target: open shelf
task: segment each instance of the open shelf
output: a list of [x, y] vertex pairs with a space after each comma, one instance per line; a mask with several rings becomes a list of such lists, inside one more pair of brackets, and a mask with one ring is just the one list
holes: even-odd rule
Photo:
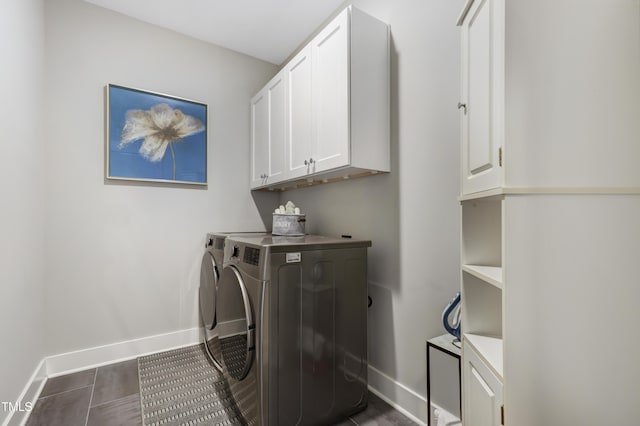
[[466, 333], [489, 336], [503, 336], [502, 323], [502, 305], [503, 291], [498, 287], [487, 282], [486, 280], [479, 278], [474, 274], [464, 272], [462, 275], [462, 283], [461, 287], [462, 299], [462, 317], [463, 331]]
[[502, 274], [502, 268], [498, 267], [481, 265], [462, 265], [462, 269], [463, 271], [472, 275], [479, 279], [491, 284], [500, 289], [504, 288], [503, 287]]
[[501, 338], [497, 337], [481, 335], [477, 334], [465, 333], [464, 337], [482, 359], [501, 380], [503, 379], [503, 342]]
[[481, 265], [498, 267], [502, 265], [502, 201], [493, 199], [476, 200], [461, 203], [462, 215], [461, 261], [463, 265]]

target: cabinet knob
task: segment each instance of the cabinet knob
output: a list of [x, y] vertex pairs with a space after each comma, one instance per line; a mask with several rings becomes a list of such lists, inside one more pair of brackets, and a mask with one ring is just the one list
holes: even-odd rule
[[314, 161], [311, 157], [309, 160], [309, 164], [313, 164], [314, 162]]
[[464, 103], [458, 102], [457, 107], [459, 109], [464, 108], [464, 113], [466, 116], [467, 110], [467, 108], [466, 103]]
[[309, 162], [306, 160], [304, 160], [304, 165], [309, 165]]

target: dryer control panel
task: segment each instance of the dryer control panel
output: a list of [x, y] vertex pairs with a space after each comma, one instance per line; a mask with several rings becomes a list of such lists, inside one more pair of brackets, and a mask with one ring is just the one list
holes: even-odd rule
[[248, 264], [257, 266], [259, 265], [260, 251], [259, 249], [252, 247], [245, 246], [244, 248], [244, 252], [243, 261]]

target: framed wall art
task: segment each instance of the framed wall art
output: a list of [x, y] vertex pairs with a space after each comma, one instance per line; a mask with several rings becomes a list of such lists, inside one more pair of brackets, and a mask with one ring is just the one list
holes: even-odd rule
[[202, 185], [207, 185], [207, 105], [199, 102], [147, 91], [110, 84], [106, 87], [107, 128], [106, 147], [106, 179], [142, 181]]

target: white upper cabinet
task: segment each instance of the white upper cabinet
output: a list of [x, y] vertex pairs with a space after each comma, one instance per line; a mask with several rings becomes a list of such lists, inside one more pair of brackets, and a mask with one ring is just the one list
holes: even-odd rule
[[312, 141], [313, 137], [312, 122], [312, 81], [311, 46], [307, 46], [290, 61], [284, 68], [284, 76], [287, 83], [287, 156], [287, 162], [286, 177], [291, 178], [305, 175], [309, 173], [310, 167], [309, 160], [312, 155]]
[[462, 194], [468, 194], [500, 187], [503, 181], [502, 158], [504, 131], [504, 8], [502, 0], [475, 0], [467, 11], [462, 22], [461, 100], [458, 106], [461, 114], [462, 154]]
[[313, 147], [310, 161], [314, 172], [324, 171], [349, 164], [349, 33], [348, 28], [349, 16], [346, 10], [342, 13], [315, 38], [312, 43], [313, 104], [314, 108], [313, 115], [315, 119], [313, 123]]
[[263, 187], [273, 181], [279, 179], [284, 175], [285, 167], [286, 117], [285, 113], [286, 99], [286, 89], [284, 80], [281, 74], [277, 74], [251, 101], [251, 115], [252, 119], [251, 140], [251, 188]]
[[268, 169], [268, 140], [269, 136], [268, 131], [268, 103], [265, 88], [258, 93], [251, 101], [251, 169], [251, 188], [255, 188], [264, 185]]
[[[285, 90], [284, 170], [282, 174], [268, 176], [268, 180], [260, 185], [252, 184], [252, 188], [292, 189], [301, 184], [308, 185], [390, 171], [389, 80], [389, 44], [388, 25], [350, 6], [339, 14], [287, 63], [276, 77], [283, 79]], [[252, 143], [270, 139], [257, 135], [265, 129], [259, 120], [253, 119]], [[262, 150], [252, 147], [252, 171], [258, 162], [255, 157]]]
[[281, 75], [277, 75], [268, 85], [269, 105], [269, 168], [267, 181], [280, 179], [285, 174], [286, 124], [286, 91], [285, 82]]

